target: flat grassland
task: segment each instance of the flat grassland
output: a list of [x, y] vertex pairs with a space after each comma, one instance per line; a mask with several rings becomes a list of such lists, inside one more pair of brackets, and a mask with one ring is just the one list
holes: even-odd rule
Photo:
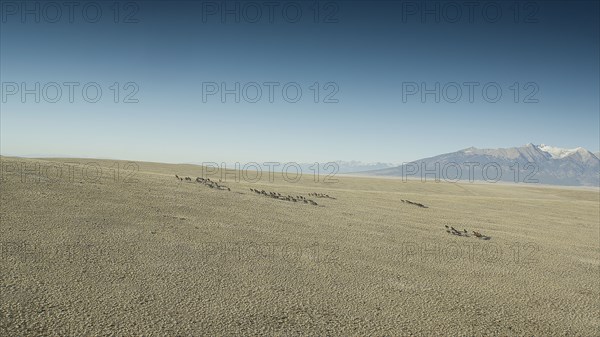
[[[270, 182], [266, 171], [259, 182], [235, 181], [235, 172], [228, 172], [222, 183], [231, 190], [211, 188], [194, 180], [202, 174], [199, 166], [149, 163], [83, 159], [26, 159], [1, 157], [2, 175], [0, 186], [0, 335], [211, 335], [469, 335], [598, 336], [600, 327], [600, 195], [598, 189], [577, 189], [516, 185], [423, 182], [381, 178], [339, 177], [336, 183], [315, 182], [313, 175], [305, 174], [299, 182], [285, 181], [279, 173]], [[250, 188], [311, 199], [319, 205], [277, 199], [252, 192]], [[447, 234], [445, 225], [468, 231], [469, 237]], [[324, 193], [336, 199], [311, 197], [308, 193]], [[488, 241], [473, 236], [472, 230], [490, 237]], [[402, 199], [424, 204], [427, 208], [404, 203]], [[174, 176], [191, 177], [193, 182], [181, 181]], [[218, 173], [208, 177], [218, 183]]]

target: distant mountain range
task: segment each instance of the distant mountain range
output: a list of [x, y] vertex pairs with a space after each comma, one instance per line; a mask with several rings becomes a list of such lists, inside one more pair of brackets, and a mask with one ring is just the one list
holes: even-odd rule
[[[269, 164], [272, 166], [268, 166], [261, 162], [257, 163], [262, 170], [267, 172], [272, 169], [275, 172], [281, 172], [285, 168], [287, 169], [290, 175], [294, 175], [298, 167], [300, 168], [303, 175], [315, 175], [317, 171], [317, 163], [319, 175], [323, 176], [348, 173], [371, 171], [396, 167], [398, 164], [376, 162], [378, 163], [367, 163], [359, 161], [346, 161], [336, 160], [338, 161], [314, 163], [278, 162], [276, 163], [280, 165]], [[225, 167], [232, 169], [236, 168], [236, 163], [226, 163]], [[196, 162], [192, 162], [188, 164], [198, 165], [202, 165], [207, 163]], [[257, 166], [250, 166], [249, 170], [255, 170]], [[248, 163], [239, 163], [240, 168]], [[284, 166], [288, 163], [288, 167]]]
[[[423, 179], [429, 181], [437, 179], [441, 181], [476, 181], [524, 183], [534, 183], [571, 186], [600, 186], [600, 152], [593, 153], [581, 147], [570, 149], [549, 146], [544, 144], [536, 145], [530, 143], [520, 147], [493, 149], [480, 149], [472, 147], [455, 152], [422, 159], [400, 165], [389, 163], [367, 163], [359, 161], [336, 161], [329, 163], [319, 163], [318, 173], [322, 177], [332, 177], [338, 174], [348, 174], [401, 177], [409, 179]], [[316, 175], [316, 163], [298, 163], [287, 167], [289, 174], [295, 176], [296, 168], [300, 167], [302, 175]], [[265, 171], [272, 169], [276, 172], [281, 172], [286, 162], [271, 168], [260, 163], [261, 169]], [[73, 156], [65, 155], [31, 155], [26, 157], [55, 157], [68, 158]], [[232, 162], [225, 167], [232, 169], [236, 167]], [[194, 162], [189, 164], [202, 165], [203, 163]]]
[[455, 152], [418, 160], [395, 167], [358, 172], [362, 175], [385, 176], [395, 176], [432, 181], [437, 178], [441, 181], [485, 181], [492, 182], [497, 181], [519, 183], [535, 183], [555, 185], [578, 186], [600, 186], [600, 153], [595, 154], [583, 148], [567, 149], [549, 146], [544, 144], [536, 145], [530, 143], [521, 147], [494, 149], [480, 149], [473, 147]]
[[[359, 161], [344, 161], [338, 160], [333, 162], [337, 165], [338, 171], [337, 173], [349, 173], [365, 171], [369, 171], [387, 169], [395, 167], [397, 165], [390, 163], [383, 163], [379, 162], [373, 163], [367, 163]], [[326, 174], [331, 172], [334, 170], [330, 167], [325, 167], [328, 163], [320, 163], [321, 171]], [[307, 169], [314, 164], [300, 164], [303, 169], [303, 172], [311, 172]], [[306, 165], [307, 170], [304, 169]]]

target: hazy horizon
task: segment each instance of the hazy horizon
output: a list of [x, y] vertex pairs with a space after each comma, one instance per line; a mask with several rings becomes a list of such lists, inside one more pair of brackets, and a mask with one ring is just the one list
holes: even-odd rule
[[[68, 154], [52, 153], [38, 153], [22, 154], [0, 153], [0, 156], [10, 157], [31, 158], [70, 158], [93, 159], [122, 160], [122, 161], [135, 160], [131, 158], [117, 157], [112, 157], [76, 156]], [[186, 160], [188, 161], [164, 161], [148, 160], [141, 158], [143, 159], [134, 159], [137, 161], [154, 162], [170, 164], [183, 164], [202, 165], [203, 163], [216, 162], [219, 164], [225, 163], [227, 168], [233, 168], [236, 163], [243, 165], [251, 162], [266, 163], [271, 162], [284, 163], [284, 161], [275, 160], [253, 161], [244, 162], [236, 161], [215, 161], [205, 157], [203, 161]], [[405, 163], [423, 159], [430, 157], [420, 157], [402, 161], [388, 162], [380, 161], [368, 162], [352, 159], [345, 159], [333, 158], [326, 161], [317, 162], [321, 165], [331, 162], [341, 162], [361, 164], [385, 164], [393, 166], [399, 166]], [[291, 160], [290, 163], [309, 164], [315, 163], [315, 161], [303, 161], [303, 162]], [[589, 149], [585, 149], [597, 156], [600, 152]], [[517, 146], [503, 147], [504, 148], [515, 148], [524, 146], [528, 144], [522, 144]], [[465, 148], [449, 152], [447, 153], [452, 153], [467, 149]], [[439, 153], [431, 157], [444, 154], [444, 153]], [[541, 144], [533, 144], [538, 146]], [[478, 148], [476, 145], [472, 147]], [[554, 145], [552, 144], [544, 144], [547, 145]]]

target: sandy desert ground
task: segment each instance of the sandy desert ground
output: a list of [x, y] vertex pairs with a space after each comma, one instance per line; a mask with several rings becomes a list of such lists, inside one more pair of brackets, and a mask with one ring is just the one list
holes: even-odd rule
[[[235, 181], [231, 171], [223, 183], [230, 191], [175, 179], [175, 174], [194, 179], [202, 174], [198, 166], [138, 162], [139, 172], [125, 162], [84, 159], [23, 159], [2, 157], [0, 251], [0, 336], [67, 335], [173, 336], [284, 335], [342, 335], [565, 336], [598, 336], [600, 329], [600, 195], [598, 190], [483, 184], [422, 182], [380, 178], [338, 177], [338, 183], [317, 183], [307, 174], [298, 182], [285, 182], [278, 173], [272, 183], [264, 172], [261, 182]], [[318, 205], [275, 199], [252, 192], [250, 188], [312, 198]], [[444, 225], [488, 235], [490, 240], [448, 234]], [[308, 197], [313, 193], [326, 193], [336, 199]], [[428, 209], [405, 203], [403, 199], [425, 204]]]

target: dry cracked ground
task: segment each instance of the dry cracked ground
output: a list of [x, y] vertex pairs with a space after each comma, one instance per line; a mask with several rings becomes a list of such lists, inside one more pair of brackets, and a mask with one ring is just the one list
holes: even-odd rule
[[[600, 203], [598, 189], [576, 189], [523, 185], [443, 183], [337, 176], [338, 182], [325, 184], [306, 173], [299, 182], [286, 181], [276, 174], [272, 182], [264, 171], [260, 181], [235, 180], [235, 171], [220, 182], [231, 190], [211, 188], [194, 180], [203, 174], [198, 166], [99, 160], [53, 159], [39, 160], [2, 157], [0, 250], [0, 336], [71, 335], [76, 336], [117, 335], [124, 336], [333, 335], [407, 335], [598, 336], [600, 327], [599, 239]], [[252, 192], [250, 188], [312, 199], [319, 205], [277, 199]], [[459, 236], [446, 232], [446, 225], [471, 234]], [[476, 230], [491, 239], [482, 240], [471, 233]], [[326, 194], [336, 199], [312, 197], [312, 193]], [[180, 181], [175, 175], [192, 178], [192, 182]], [[400, 200], [408, 200], [428, 206], [423, 208]], [[217, 183], [217, 173], [209, 178]]]

